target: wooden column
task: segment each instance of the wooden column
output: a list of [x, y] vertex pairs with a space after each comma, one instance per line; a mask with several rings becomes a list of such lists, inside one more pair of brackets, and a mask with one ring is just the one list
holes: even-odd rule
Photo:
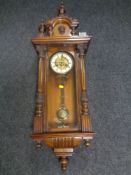
[[38, 46], [40, 45], [36, 46], [36, 49], [38, 53], [38, 80], [37, 87], [36, 104], [35, 109], [34, 126], [34, 133], [41, 133], [45, 130], [44, 125], [44, 91], [43, 86], [45, 82], [45, 71], [44, 67], [45, 69], [44, 63], [46, 56], [46, 47], [42, 46]]
[[89, 113], [88, 103], [87, 92], [86, 78], [85, 63], [85, 56], [87, 49], [87, 45], [83, 44], [79, 45], [79, 55], [81, 63], [81, 76], [82, 84], [81, 99], [81, 108], [82, 106], [81, 110], [82, 108], [81, 113], [81, 117], [82, 131], [85, 132], [89, 131], [90, 132], [92, 131], [91, 120]]

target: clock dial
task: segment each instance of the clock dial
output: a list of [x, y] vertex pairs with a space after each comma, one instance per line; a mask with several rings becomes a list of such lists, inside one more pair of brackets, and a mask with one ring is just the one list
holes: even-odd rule
[[68, 54], [70, 53], [60, 51], [60, 52], [55, 53], [51, 58], [50, 63], [51, 69], [55, 72], [59, 74], [65, 74], [67, 73], [72, 69], [73, 65], [73, 59], [71, 55], [72, 54]]

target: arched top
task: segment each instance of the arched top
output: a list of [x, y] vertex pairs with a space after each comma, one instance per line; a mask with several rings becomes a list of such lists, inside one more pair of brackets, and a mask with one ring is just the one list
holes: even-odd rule
[[65, 4], [61, 3], [58, 10], [58, 15], [55, 17], [42, 21], [39, 26], [39, 31], [38, 36], [33, 38], [31, 42], [35, 45], [41, 45], [45, 44], [49, 45], [58, 44], [58, 45], [63, 44], [77, 45], [82, 44], [89, 45], [91, 38], [91, 36], [87, 35], [86, 32], [77, 32], [76, 30], [79, 24], [79, 21], [76, 19], [74, 19], [65, 15], [65, 10], [64, 5]]
[[51, 36], [49, 37], [54, 36], [71, 36], [76, 34], [76, 28], [78, 27], [79, 23], [80, 22], [76, 19], [73, 19], [65, 15], [65, 8], [63, 2], [60, 5], [60, 6], [58, 10], [58, 16], [55, 17], [47, 20], [46, 21], [42, 21], [39, 27], [39, 36]]
[[66, 16], [60, 17], [62, 16], [57, 16], [59, 17], [56, 17], [52, 19], [47, 21], [47, 24], [53, 25], [51, 26], [54, 27], [58, 24], [65, 24], [69, 26], [70, 28], [72, 25], [72, 19]]

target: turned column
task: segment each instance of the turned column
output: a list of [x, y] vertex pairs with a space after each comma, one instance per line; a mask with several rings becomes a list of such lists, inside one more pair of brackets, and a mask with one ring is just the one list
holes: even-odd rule
[[44, 132], [45, 128], [44, 127], [44, 91], [43, 86], [44, 88], [43, 84], [45, 83], [45, 71], [44, 66], [43, 66], [45, 61], [46, 55], [46, 47], [38, 45], [37, 47], [36, 45], [36, 49], [38, 54], [38, 80], [37, 87], [36, 104], [35, 109], [34, 126], [34, 133], [40, 133]]
[[87, 92], [86, 78], [85, 63], [85, 57], [87, 50], [87, 45], [83, 44], [82, 44], [80, 45], [79, 46], [79, 54], [81, 66], [81, 78], [82, 84], [81, 99], [81, 116], [82, 130], [83, 132], [92, 131], [91, 120], [89, 113], [88, 103]]

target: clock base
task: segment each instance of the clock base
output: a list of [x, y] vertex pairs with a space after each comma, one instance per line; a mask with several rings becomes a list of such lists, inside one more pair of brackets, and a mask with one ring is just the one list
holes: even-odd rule
[[42, 142], [46, 143], [49, 147], [53, 149], [54, 154], [59, 158], [59, 160], [61, 167], [62, 170], [65, 171], [68, 165], [69, 157], [72, 156], [73, 152], [75, 147], [79, 146], [82, 142], [83, 141], [84, 141], [86, 146], [88, 145], [88, 146], [90, 145], [86, 143], [88, 143], [93, 139], [94, 133], [95, 132], [75, 132], [73, 133], [42, 133], [32, 134], [32, 139], [37, 142], [36, 147], [36, 148], [40, 148], [39, 144], [40, 145], [42, 146]]

